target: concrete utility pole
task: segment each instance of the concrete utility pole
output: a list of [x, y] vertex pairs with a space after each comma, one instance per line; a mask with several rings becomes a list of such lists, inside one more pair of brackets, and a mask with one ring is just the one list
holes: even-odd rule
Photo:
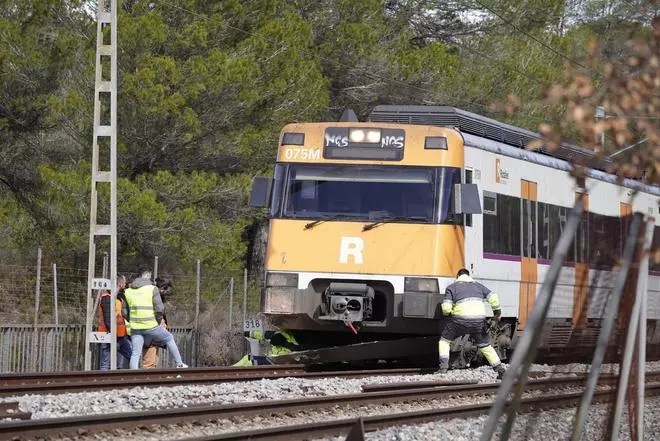
[[[114, 313], [117, 290], [117, 132], [117, 0], [98, 0], [97, 19], [96, 67], [95, 76], [94, 119], [91, 194], [87, 302], [85, 359], [85, 370], [91, 370], [91, 343], [110, 343], [110, 369], [116, 369], [117, 358], [116, 351], [116, 314], [111, 312], [110, 341], [107, 336], [92, 332], [92, 324], [94, 313], [93, 293], [97, 290], [99, 297], [104, 290], [112, 292], [110, 305]], [[95, 278], [96, 260], [96, 236], [110, 236], [110, 255], [109, 278]], [[110, 186], [110, 224], [97, 224], [98, 202], [98, 191], [97, 187], [99, 183]], [[109, 148], [109, 164], [107, 170], [99, 166], [99, 141], [103, 141], [102, 147]], [[102, 104], [109, 105], [110, 115], [109, 121], [101, 121]], [[109, 30], [109, 42], [105, 38], [104, 30]], [[104, 69], [108, 64], [110, 71], [108, 76]]]

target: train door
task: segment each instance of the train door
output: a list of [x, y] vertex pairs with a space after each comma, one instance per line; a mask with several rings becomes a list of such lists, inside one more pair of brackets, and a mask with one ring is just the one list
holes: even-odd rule
[[536, 297], [537, 285], [537, 236], [537, 183], [525, 180], [521, 180], [521, 238], [522, 249], [521, 252], [521, 275], [519, 301], [519, 330], [524, 329], [527, 320], [531, 312]]
[[[630, 283], [625, 286], [616, 323], [617, 330], [621, 332], [625, 332], [632, 309], [636, 295], [637, 287], [637, 283]], [[623, 250], [629, 231], [630, 222], [632, 221], [633, 209], [632, 205], [629, 203], [620, 202], [620, 248], [617, 254], [623, 256]], [[629, 271], [631, 277], [635, 280], [639, 277], [638, 268], [631, 267]]]
[[574, 260], [575, 281], [574, 294], [572, 324], [573, 328], [583, 328], [587, 327], [588, 309], [589, 281], [589, 271], [587, 241], [588, 237], [587, 228], [589, 205], [589, 195], [586, 193], [578, 192], [575, 196], [576, 200], [580, 199], [583, 204], [584, 213], [575, 236], [575, 257], [569, 260]]

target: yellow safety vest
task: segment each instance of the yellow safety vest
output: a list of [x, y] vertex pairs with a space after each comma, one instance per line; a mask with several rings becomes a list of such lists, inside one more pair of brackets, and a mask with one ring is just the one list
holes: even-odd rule
[[129, 288], [125, 290], [125, 296], [130, 316], [130, 330], [152, 329], [158, 326], [153, 307], [153, 297], [154, 285], [147, 285], [137, 289]]
[[445, 315], [450, 315], [458, 318], [473, 319], [484, 319], [486, 315], [485, 301], [489, 304], [493, 311], [500, 309], [499, 296], [481, 284], [473, 280], [467, 276], [460, 276], [457, 281], [446, 288], [445, 297], [442, 303], [442, 310]]

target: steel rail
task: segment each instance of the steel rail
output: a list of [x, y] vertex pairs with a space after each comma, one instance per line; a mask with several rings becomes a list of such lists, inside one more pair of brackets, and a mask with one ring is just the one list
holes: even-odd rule
[[[252, 402], [227, 405], [198, 405], [185, 408], [173, 408], [135, 412], [22, 421], [0, 424], [0, 439], [33, 439], [45, 436], [60, 437], [112, 430], [120, 428], [131, 428], [207, 421], [242, 416], [268, 415], [306, 411], [312, 409], [362, 405], [385, 404], [397, 402], [425, 401], [460, 396], [495, 394], [499, 387], [500, 383], [488, 383], [400, 390], [327, 396], [323, 397]], [[536, 380], [528, 382], [528, 390], [545, 390], [566, 387], [582, 386], [585, 378], [555, 378], [544, 380]]]
[[414, 381], [390, 383], [378, 383], [361, 385], [362, 392], [371, 392], [391, 390], [395, 390], [419, 388], [438, 387], [474, 384], [478, 384], [478, 380], [441, 381]]
[[[370, 392], [390, 390], [402, 390], [426, 387], [437, 387], [453, 385], [461, 385], [476, 384], [476, 381], [465, 380], [461, 380], [453, 382], [440, 380], [442, 381], [417, 381], [389, 383], [380, 383], [366, 384], [362, 386], [362, 392]], [[564, 384], [571, 383], [580, 386], [587, 380], [587, 375], [582, 375], [574, 377], [558, 376], [535, 380], [537, 381], [533, 384], [540, 385], [553, 382], [557, 380]], [[608, 384], [614, 384], [619, 380], [619, 376], [611, 374], [602, 374], [598, 380], [601, 385]], [[660, 382], [660, 371], [646, 373], [648, 377], [655, 382]]]
[[113, 379], [123, 379], [158, 378], [156, 377], [168, 378], [173, 375], [184, 374], [192, 374], [201, 376], [220, 374], [242, 376], [257, 372], [297, 371], [302, 372], [306, 371], [305, 366], [300, 364], [274, 365], [239, 367], [226, 366], [220, 367], [209, 367], [178, 369], [146, 369], [130, 370], [126, 369], [110, 371], [65, 371], [45, 373], [26, 373], [4, 374], [0, 375], [0, 386], [4, 386], [16, 384], [41, 383], [67, 382], [95, 380], [96, 381], [107, 381]]
[[[489, 402], [447, 408], [431, 409], [409, 412], [361, 417], [360, 419], [350, 419], [334, 420], [321, 422], [244, 431], [200, 437], [185, 438], [186, 441], [294, 441], [333, 436], [345, 435], [361, 420], [365, 431], [372, 431], [405, 424], [420, 424], [435, 421], [441, 419], [474, 417], [487, 414], [493, 403]], [[580, 403], [582, 392], [520, 399], [519, 410], [523, 412], [546, 410], [569, 407], [574, 407]], [[600, 402], [607, 402], [615, 400], [611, 390], [594, 392], [594, 400]], [[648, 387], [646, 395], [660, 395], [660, 385], [656, 384]], [[507, 407], [512, 403], [508, 402]]]
[[335, 377], [348, 378], [389, 375], [411, 375], [432, 372], [432, 370], [415, 368], [309, 372], [299, 365], [264, 366], [233, 368], [224, 367], [214, 368], [147, 370], [132, 370], [118, 371], [58, 373], [51, 375], [22, 374], [0, 376], [0, 397], [10, 397], [28, 394], [54, 394], [138, 387], [156, 387], [192, 384], [212, 384], [216, 383], [292, 377], [309, 379]]

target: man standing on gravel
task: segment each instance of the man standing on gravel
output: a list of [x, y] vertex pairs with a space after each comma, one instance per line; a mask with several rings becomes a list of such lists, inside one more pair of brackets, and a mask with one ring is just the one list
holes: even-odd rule
[[132, 345], [132, 352], [130, 362], [130, 369], [138, 368], [145, 340], [150, 341], [155, 345], [167, 347], [178, 368], [184, 368], [188, 367], [182, 360], [173, 335], [161, 324], [163, 317], [164, 306], [158, 288], [151, 283], [151, 270], [142, 270], [139, 278], [132, 282], [130, 288], [126, 289], [124, 294], [127, 308], [128, 320], [130, 321]]
[[[117, 297], [114, 310], [111, 307], [111, 295], [110, 291], [105, 291], [101, 296], [97, 312], [99, 324], [96, 331], [109, 333], [111, 328], [111, 319], [113, 312], [116, 316], [117, 328], [116, 327], [117, 345], [117, 353], [123, 357], [118, 359], [117, 364], [118, 368], [123, 368], [122, 363], [123, 359], [130, 359], [132, 352], [130, 339], [127, 335], [126, 325], [122, 313], [122, 303], [121, 299], [126, 286], [126, 277], [122, 275], [117, 277]], [[100, 370], [105, 371], [110, 370], [110, 364], [111, 356], [110, 351], [111, 343], [102, 343], [100, 349]]]
[[499, 356], [490, 343], [488, 334], [484, 326], [486, 318], [485, 301], [491, 306], [496, 320], [500, 321], [501, 313], [498, 295], [471, 278], [467, 269], [463, 268], [458, 271], [456, 281], [446, 288], [442, 308], [443, 313], [447, 318], [439, 343], [440, 373], [446, 373], [449, 367], [450, 345], [451, 341], [466, 334], [471, 334], [482, 354], [497, 373], [497, 378], [502, 379], [506, 369], [502, 366]]
[[[165, 348], [167, 346], [157, 346], [146, 340], [145, 341], [142, 358], [142, 367], [146, 369], [155, 368], [157, 367], [159, 358], [158, 355], [158, 351], [159, 347]], [[156, 278], [154, 282], [159, 291], [163, 304], [165, 304], [167, 300], [166, 299], [172, 291], [172, 283], [168, 280], [160, 278]], [[165, 312], [163, 311], [162, 318], [159, 323], [162, 326], [167, 330], [167, 320]]]

